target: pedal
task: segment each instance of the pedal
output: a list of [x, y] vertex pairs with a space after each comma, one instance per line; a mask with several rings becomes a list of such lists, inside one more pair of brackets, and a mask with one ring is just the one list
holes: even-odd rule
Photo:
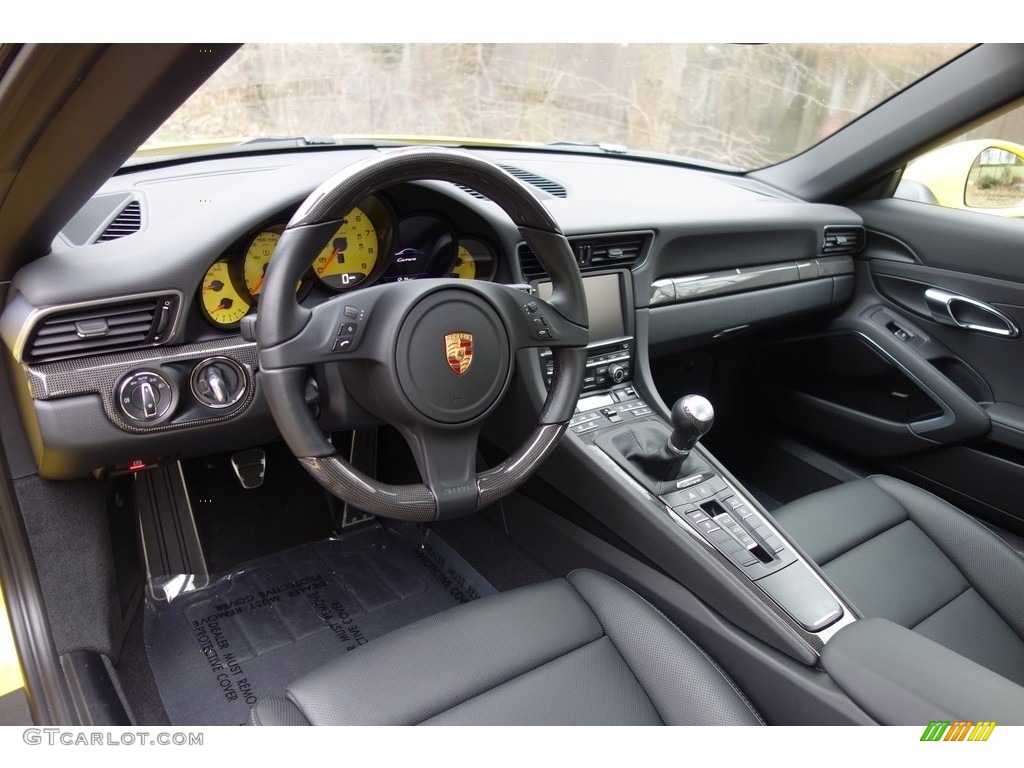
[[[377, 461], [377, 428], [353, 431], [351, 439], [349, 457], [350, 464], [371, 477], [376, 477]], [[340, 528], [344, 530], [360, 524], [376, 520], [374, 515], [348, 502], [343, 502], [340, 517]]]
[[231, 458], [231, 465], [239, 482], [244, 489], [255, 489], [262, 485], [266, 469], [266, 458], [265, 451], [259, 448], [237, 452]]

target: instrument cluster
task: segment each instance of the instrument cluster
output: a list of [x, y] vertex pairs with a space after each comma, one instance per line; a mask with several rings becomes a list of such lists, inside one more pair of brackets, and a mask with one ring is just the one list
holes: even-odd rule
[[[336, 230], [311, 261], [309, 269], [295, 286], [300, 302], [315, 289], [327, 295], [349, 291], [365, 285], [429, 277], [492, 280], [496, 266], [494, 247], [482, 236], [460, 234], [445, 218], [433, 213], [415, 213], [398, 218], [385, 198], [372, 194], [343, 216]], [[256, 309], [266, 272], [287, 223], [283, 221], [265, 226], [245, 239], [234, 252], [225, 254], [209, 267], [198, 290], [198, 303], [204, 318], [218, 329], [236, 329], [242, 318]]]

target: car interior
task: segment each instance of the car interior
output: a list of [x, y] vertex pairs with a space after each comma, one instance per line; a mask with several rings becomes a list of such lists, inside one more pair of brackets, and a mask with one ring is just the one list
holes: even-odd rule
[[593, 145], [529, 146], [267, 137], [229, 148], [131, 158], [149, 135], [238, 50], [238, 45], [0, 44], [0, 436], [0, 581], [26, 684], [0, 697], [0, 722], [96, 726], [461, 724], [916, 725], [955, 720], [1024, 725], [1024, 288], [1020, 221], [895, 194], [909, 161], [1022, 103], [1024, 44], [974, 45], [792, 158], [745, 172]]

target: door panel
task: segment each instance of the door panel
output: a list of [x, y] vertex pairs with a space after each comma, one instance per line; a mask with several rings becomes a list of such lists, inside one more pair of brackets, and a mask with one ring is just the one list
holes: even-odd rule
[[[867, 247], [859, 254], [854, 299], [828, 329], [827, 334], [857, 334], [870, 340], [891, 362], [940, 407], [944, 419], [921, 420], [904, 425], [920, 440], [893, 439], [893, 419], [875, 425], [855, 408], [841, 418], [816, 419], [804, 424], [830, 432], [822, 438], [881, 469], [907, 478], [988, 519], [1019, 532], [1024, 531], [1024, 340], [1019, 333], [1024, 324], [1024, 221], [897, 200], [883, 200], [855, 205], [869, 233]], [[878, 398], [889, 395], [909, 401], [907, 389], [896, 386], [889, 393], [880, 388]]]

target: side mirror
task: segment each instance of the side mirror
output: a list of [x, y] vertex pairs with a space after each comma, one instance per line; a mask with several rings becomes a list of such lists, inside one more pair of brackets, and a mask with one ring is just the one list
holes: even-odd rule
[[974, 161], [969, 171], [964, 190], [964, 202], [967, 207], [976, 208], [1008, 208], [1020, 206], [1024, 201], [1024, 157], [1014, 152], [996, 147], [988, 147], [980, 152]]

